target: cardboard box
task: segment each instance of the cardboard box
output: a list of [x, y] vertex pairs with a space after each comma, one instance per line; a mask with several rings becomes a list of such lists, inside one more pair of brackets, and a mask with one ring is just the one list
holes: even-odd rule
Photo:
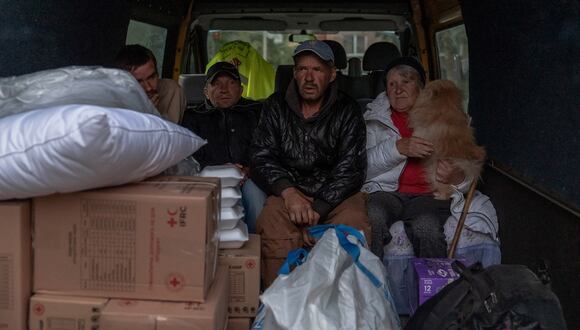
[[10, 201], [8, 202], [0, 202], [0, 329], [19, 330], [26, 329], [29, 296], [31, 292], [31, 223], [30, 213], [31, 209], [29, 201]]
[[228, 320], [227, 330], [250, 330], [251, 324], [252, 324], [250, 318], [234, 318], [230, 317]]
[[415, 279], [417, 286], [416, 295], [416, 299], [411, 299], [411, 310], [413, 314], [419, 306], [436, 294], [447, 285], [461, 276], [453, 269], [451, 265], [454, 260], [459, 260], [464, 264], [469, 265], [469, 262], [465, 259], [426, 258], [414, 258], [412, 262], [415, 272]]
[[59, 330], [64, 329], [69, 330], [80, 330], [97, 329], [99, 326], [99, 319], [102, 311], [109, 299], [104, 298], [97, 298], [36, 294], [30, 299], [29, 330]]
[[249, 239], [243, 247], [239, 249], [227, 249], [219, 250], [219, 264], [227, 266], [228, 268], [230, 280], [229, 315], [237, 317], [251, 317], [255, 316], [259, 303], [260, 277], [260, 236], [251, 234]]
[[220, 267], [216, 274], [216, 278], [205, 303], [184, 303], [136, 300], [124, 300], [112, 299], [107, 305], [102, 313], [100, 325], [101, 329], [146, 330], [186, 330], [194, 329], [221, 330], [225, 329], [227, 320], [227, 301], [229, 286], [226, 267]]
[[35, 251], [34, 263], [35, 267], [34, 286], [35, 292], [97, 297], [140, 299], [154, 299], [174, 301], [204, 301], [214, 276], [217, 257], [217, 223], [219, 215], [219, 180], [215, 178], [197, 178], [190, 182], [144, 182], [117, 187], [66, 194], [59, 194], [34, 199]]

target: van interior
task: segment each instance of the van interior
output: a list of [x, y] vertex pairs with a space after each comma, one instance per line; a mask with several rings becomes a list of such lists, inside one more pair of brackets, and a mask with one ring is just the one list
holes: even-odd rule
[[[75, 2], [60, 0], [46, 2], [8, 0], [0, 14], [1, 38], [4, 50], [0, 54], [0, 78], [71, 65], [92, 65], [111, 66], [117, 50], [125, 44], [140, 43], [153, 50], [158, 60], [161, 76], [183, 82], [184, 76], [204, 75], [207, 64], [224, 43], [235, 40], [249, 42], [276, 71], [276, 90], [283, 90], [291, 78], [292, 50], [301, 41], [314, 39], [334, 41], [342, 47], [337, 67], [343, 80], [341, 88], [357, 100], [362, 107], [384, 89], [383, 70], [390, 59], [400, 55], [416, 56], [426, 69], [428, 80], [451, 79], [464, 91], [466, 109], [480, 145], [485, 147], [488, 157], [478, 189], [490, 197], [499, 215], [502, 263], [527, 265], [533, 270], [547, 268], [552, 281], [552, 289], [559, 297], [569, 329], [580, 328], [579, 282], [580, 266], [580, 110], [580, 3], [575, 0], [550, 2], [539, 0], [488, 1], [466, 0], [375, 0], [350, 1], [304, 0], [283, 2], [271, 1], [144, 0]], [[186, 96], [191, 105], [204, 100], [198, 92]], [[188, 81], [188, 86], [201, 86], [199, 82]]]

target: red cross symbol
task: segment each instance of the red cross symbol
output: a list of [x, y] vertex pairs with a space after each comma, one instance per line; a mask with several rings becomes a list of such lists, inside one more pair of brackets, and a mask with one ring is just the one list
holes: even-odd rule
[[171, 226], [169, 227], [172, 227], [173, 228], [177, 223], [174, 218], [170, 218], [170, 220], [166, 222]]
[[43, 315], [44, 314], [45, 308], [43, 304], [38, 303], [38, 304], [35, 305], [33, 309], [35, 313], [35, 314], [39, 315]]
[[165, 281], [167, 288], [171, 291], [179, 291], [183, 288], [185, 280], [184, 279], [182, 275], [177, 273], [171, 273], [173, 274], [169, 274], [166, 278], [166, 283]]
[[256, 262], [252, 259], [248, 260], [247, 260], [245, 264], [247, 269], [252, 269], [256, 267]]
[[170, 281], [169, 283], [174, 287], [176, 287], [182, 283], [175, 277], [173, 277]]

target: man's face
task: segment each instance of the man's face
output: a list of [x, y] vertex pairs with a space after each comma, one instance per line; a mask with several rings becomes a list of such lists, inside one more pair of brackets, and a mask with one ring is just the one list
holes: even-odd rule
[[149, 61], [133, 70], [131, 73], [134, 77], [139, 83], [155, 106], [157, 106], [159, 101], [158, 96], [157, 88], [159, 77], [155, 66], [152, 60]]
[[329, 84], [336, 79], [336, 69], [330, 66], [316, 55], [310, 52], [298, 55], [295, 59], [294, 78], [297, 83], [299, 93], [304, 101], [308, 103], [315, 103], [321, 101]]
[[209, 99], [212, 105], [217, 108], [229, 108], [236, 104], [240, 100], [243, 89], [239, 81], [233, 79], [233, 77], [226, 73], [222, 73], [214, 77], [212, 82], [207, 84], [204, 89], [204, 93], [207, 99]]

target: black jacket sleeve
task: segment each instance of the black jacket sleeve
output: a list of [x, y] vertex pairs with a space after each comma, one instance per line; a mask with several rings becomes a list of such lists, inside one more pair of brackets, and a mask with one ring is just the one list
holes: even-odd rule
[[281, 100], [275, 94], [264, 102], [261, 113], [260, 119], [257, 127], [254, 133], [251, 151], [252, 157], [250, 162], [251, 176], [252, 180], [265, 192], [279, 196], [284, 189], [289, 187], [294, 186], [294, 180], [291, 173], [286, 170], [281, 164], [280, 135], [283, 129], [280, 118], [280, 104]]
[[355, 102], [349, 102], [342, 109], [342, 118], [338, 118], [341, 123], [340, 127], [341, 137], [337, 148], [338, 160], [332, 171], [332, 180], [325, 185], [321, 187], [314, 202], [313, 208], [321, 217], [326, 217], [330, 211], [343, 201], [360, 190], [365, 179], [366, 175], [367, 160], [366, 155], [366, 127], [362, 113]]

